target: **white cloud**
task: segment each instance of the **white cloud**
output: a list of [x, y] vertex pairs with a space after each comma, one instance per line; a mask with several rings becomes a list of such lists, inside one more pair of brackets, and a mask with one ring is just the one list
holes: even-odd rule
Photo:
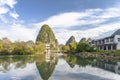
[[111, 18], [120, 17], [120, 9], [118, 8], [107, 8], [109, 9], [105, 9], [103, 13], [99, 16], [97, 17], [100, 18]]
[[69, 12], [63, 13], [49, 17], [48, 19], [42, 22], [35, 24], [39, 26], [40, 26], [44, 24], [48, 24], [54, 28], [58, 27], [65, 28], [69, 28], [75, 26], [79, 26], [79, 27], [83, 25], [96, 24], [104, 23], [104, 22], [109, 20], [111, 18], [120, 17], [120, 9], [118, 8], [113, 8], [101, 9], [97, 8], [99, 9], [88, 9], [82, 12]]
[[8, 8], [2, 7], [0, 7], [0, 16], [2, 14], [6, 14], [8, 12]]
[[[74, 35], [77, 39], [79, 42], [80, 38], [84, 37], [88, 38], [89, 37], [96, 37], [106, 32], [112, 31], [120, 28], [120, 21], [119, 21], [108, 23], [105, 22], [111, 20], [111, 18], [120, 18], [120, 9], [116, 7], [111, 7], [113, 8], [101, 9], [88, 9], [82, 12], [69, 12], [56, 15], [50, 17], [46, 20], [42, 22], [36, 24], [37, 27], [38, 25], [38, 27], [44, 24], [47, 24], [51, 26], [54, 30], [56, 34], [56, 36], [59, 42], [61, 43], [65, 43], [68, 39], [70, 36]], [[89, 25], [86, 30], [69, 30], [69, 28], [76, 28], [76, 29], [78, 28], [74, 26], [78, 26], [79, 28], [81, 27], [82, 29], [82, 25]], [[89, 26], [97, 26], [93, 28], [89, 28]], [[101, 24], [102, 23], [104, 24]]]
[[15, 12], [11, 12], [10, 15], [12, 17], [15, 19], [16, 19], [20, 16]]
[[6, 5], [10, 7], [10, 8], [14, 8], [14, 5], [18, 2], [15, 0], [0, 0], [0, 6], [5, 6]]
[[95, 38], [93, 37], [101, 38], [97, 36], [101, 35], [103, 36], [100, 37], [110, 36], [112, 34], [106, 35], [102, 35], [104, 33], [119, 29], [120, 29], [120, 20], [119, 22], [107, 24], [105, 25], [101, 25], [97, 27], [85, 30], [74, 30], [76, 31], [70, 30], [62, 30], [58, 33], [56, 33], [56, 36], [59, 42], [63, 44], [66, 43], [66, 42], [71, 35], [75, 36], [77, 41], [78, 41], [83, 37], [90, 38], [88, 37]]
[[[78, 41], [83, 37], [87, 37], [85, 38], [91, 37], [95, 37], [100, 35], [106, 32], [112, 31], [120, 28], [120, 21], [113, 22], [105, 24], [107, 23], [104, 23], [112, 18], [120, 18], [119, 12], [120, 14], [120, 9], [116, 7], [112, 7], [114, 8], [100, 9], [88, 9], [84, 11], [78, 12], [68, 12], [55, 15], [50, 17], [44, 21], [43, 22], [35, 23], [34, 27], [30, 28], [27, 27], [18, 22], [18, 24], [8, 25], [10, 26], [9, 28], [4, 30], [0, 30], [0, 36], [1, 38], [5, 36], [11, 39], [12, 41], [17, 40], [25, 40], [23, 41], [31, 40], [35, 41], [37, 34], [37, 33], [42, 25], [45, 24], [47, 24], [51, 26], [52, 27], [55, 34], [57, 38], [59, 43], [65, 43], [68, 39], [72, 35], [76, 37], [77, 41]], [[16, 0], [11, 0], [11, 2], [7, 3], [3, 2], [5, 1], [4, 0], [0, 1], [0, 7], [2, 11], [0, 11], [0, 18], [2, 21], [7, 23], [7, 21], [3, 14], [9, 13], [10, 16], [14, 19], [18, 19], [19, 16], [20, 15], [15, 12], [17, 11], [10, 11], [10, 9], [5, 7], [3, 9], [3, 6], [1, 7], [1, 5], [8, 5], [10, 8], [14, 8], [14, 5], [17, 3]], [[83, 25], [89, 25], [89, 26], [85, 28], [88, 28], [84, 30], [80, 30], [80, 27], [81, 29]], [[79, 28], [78, 30], [69, 30], [71, 28], [75, 28], [77, 29], [77, 25]], [[95, 26], [91, 28], [88, 27], [91, 26]]]
[[[17, 0], [0, 0], [0, 21], [1, 21], [5, 23], [9, 21], [10, 19], [7, 17], [10, 16], [14, 19], [17, 19], [19, 16], [16, 12], [14, 8], [15, 4], [17, 4]], [[9, 15], [8, 16], [8, 14], [9, 14]]]
[[60, 14], [53, 16], [42, 22], [35, 24], [39, 26], [44, 24], [48, 24], [53, 27], [59, 27], [66, 28], [74, 26], [79, 26], [89, 24], [97, 23], [101, 23], [105, 21], [104, 19], [98, 19], [94, 20], [84, 19], [82, 18], [87, 18], [87, 17], [91, 18], [94, 13], [98, 11], [101, 11], [101, 9], [92, 9], [94, 10], [90, 9], [91, 10], [87, 10], [83, 12], [69, 12]]
[[8, 21], [6, 17], [4, 15], [0, 15], [0, 20], [5, 23], [8, 23]]
[[0, 38], [4, 37], [8, 37], [10, 40], [14, 41], [18, 40], [23, 41], [33, 40], [33, 42], [36, 38], [38, 29], [34, 28], [28, 28], [23, 25], [19, 24], [12, 24], [14, 25], [10, 25], [12, 26], [7, 29], [0, 30]]

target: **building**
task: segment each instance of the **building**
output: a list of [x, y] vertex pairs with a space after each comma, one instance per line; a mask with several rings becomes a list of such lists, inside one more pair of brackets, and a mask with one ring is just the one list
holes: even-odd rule
[[96, 46], [100, 49], [98, 50], [116, 50], [120, 49], [120, 29], [116, 31], [112, 34], [112, 35], [107, 37], [95, 40], [91, 40], [93, 41], [90, 43], [92, 46]]
[[45, 52], [48, 53], [50, 52], [50, 44], [45, 44], [46, 49]]

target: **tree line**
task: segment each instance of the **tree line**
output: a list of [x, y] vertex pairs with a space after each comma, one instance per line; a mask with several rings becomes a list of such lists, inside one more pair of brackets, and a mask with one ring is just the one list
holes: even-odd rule
[[68, 44], [70, 45], [62, 45], [61, 49], [63, 52], [72, 53], [86, 52], [94, 52], [98, 51], [98, 48], [96, 46], [92, 46], [88, 43], [91, 42], [92, 39], [91, 38], [85, 39], [87, 38], [83, 38], [78, 42], [73, 42]]
[[0, 41], [0, 55], [19, 55], [34, 54], [40, 54], [44, 52], [45, 50], [45, 45], [41, 42], [34, 43], [33, 41], [25, 41], [27, 42], [21, 41], [17, 41], [13, 42], [9, 40], [9, 39], [5, 37], [6, 38], [2, 38]]

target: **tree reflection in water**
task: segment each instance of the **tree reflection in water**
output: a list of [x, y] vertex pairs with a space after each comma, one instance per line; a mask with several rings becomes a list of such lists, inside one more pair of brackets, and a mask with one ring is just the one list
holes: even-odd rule
[[[41, 77], [44, 80], [53, 79], [51, 78], [55, 79], [54, 78], [57, 73], [56, 69], [57, 71], [58, 69], [59, 73], [61, 72], [59, 71], [63, 72], [64, 73], [58, 74], [60, 75], [65, 73], [61, 70], [65, 70], [66, 69], [63, 69], [64, 67], [63, 68], [59, 68], [60, 65], [56, 67], [57, 63], [58, 62], [58, 65], [59, 64], [61, 60], [60, 58], [62, 58], [62, 61], [63, 59], [65, 63], [62, 65], [64, 66], [68, 66], [67, 65], [69, 66], [65, 68], [68, 68], [71, 69], [71, 70], [75, 68], [77, 64], [77, 68], [83, 69], [79, 67], [81, 67], [85, 68], [87, 66], [91, 66], [92, 69], [94, 69], [94, 67], [100, 68], [110, 71], [118, 73], [120, 73], [120, 63], [116, 64], [107, 63], [103, 61], [94, 60], [94, 58], [85, 58], [78, 56], [70, 55], [66, 55], [60, 56], [58, 57], [57, 54], [51, 53], [47, 53], [45, 54], [29, 56], [6, 56], [0, 57], [0, 80], [3, 75], [1, 74], [7, 74], [4, 77], [5, 77], [9, 74], [7, 73], [13, 74], [6, 80], [11, 80], [10, 78], [14, 76], [22, 78], [21, 80], [41, 80]], [[27, 74], [22, 74], [21, 72], [25, 73]], [[82, 75], [82, 73], [80, 74], [76, 74], [78, 75]], [[19, 75], [19, 76], [15, 74], [18, 73]], [[6, 79], [4, 78], [3, 78], [3, 80]], [[58, 60], [59, 57], [59, 63]], [[13, 72], [10, 71], [13, 70]], [[69, 75], [67, 76], [70, 77]], [[67, 73], [67, 69], [66, 71]], [[68, 72], [69, 74], [69, 70]], [[73, 75], [74, 77], [74, 74]]]
[[10, 66], [14, 65], [15, 66], [14, 69], [23, 68], [25, 68], [27, 63], [33, 63], [34, 59], [34, 56], [13, 56], [15, 57], [11, 56], [2, 56], [4, 57], [0, 57], [0, 67], [1, 65], [0, 70], [1, 72], [6, 73], [12, 69], [10, 68], [14, 68]]
[[[19, 68], [22, 69], [24, 69], [28, 63], [32, 63], [30, 64], [36, 63], [37, 70], [38, 70], [40, 75], [43, 80], [48, 80], [52, 74], [54, 70], [58, 60], [57, 57], [57, 56], [58, 55], [54, 54], [50, 53], [52, 54], [45, 54], [33, 56], [16, 56], [12, 57], [8, 56], [9, 57], [4, 56], [6, 57], [1, 57], [0, 60], [0, 72], [5, 73], [9, 72], [12, 68], [13, 69], [15, 70]], [[14, 67], [11, 66], [14, 65]]]
[[80, 67], [84, 67], [88, 65], [92, 65], [91, 64], [93, 60], [93, 58], [85, 58], [78, 56], [71, 55], [67, 55], [62, 57], [64, 58], [71, 68], [74, 68], [75, 65], [78, 65]]
[[108, 60], [103, 61], [101, 58], [101, 60], [93, 58], [85, 58], [78, 56], [71, 55], [67, 55], [62, 57], [64, 58], [71, 68], [74, 68], [75, 65], [78, 65], [80, 67], [86, 67], [87, 65], [91, 65], [91, 66], [99, 68], [110, 71], [111, 72], [117, 73], [120, 74], [120, 62], [113, 62], [115, 63], [106, 62], [104, 62]]

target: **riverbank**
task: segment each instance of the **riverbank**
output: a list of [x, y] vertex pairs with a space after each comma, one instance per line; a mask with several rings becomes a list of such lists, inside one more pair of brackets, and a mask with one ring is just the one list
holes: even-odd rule
[[86, 58], [90, 57], [93, 58], [107, 62], [111, 63], [115, 63], [119, 61], [120, 61], [120, 55], [119, 51], [100, 51], [98, 52], [84, 52], [76, 53], [75, 56], [78, 56]]

